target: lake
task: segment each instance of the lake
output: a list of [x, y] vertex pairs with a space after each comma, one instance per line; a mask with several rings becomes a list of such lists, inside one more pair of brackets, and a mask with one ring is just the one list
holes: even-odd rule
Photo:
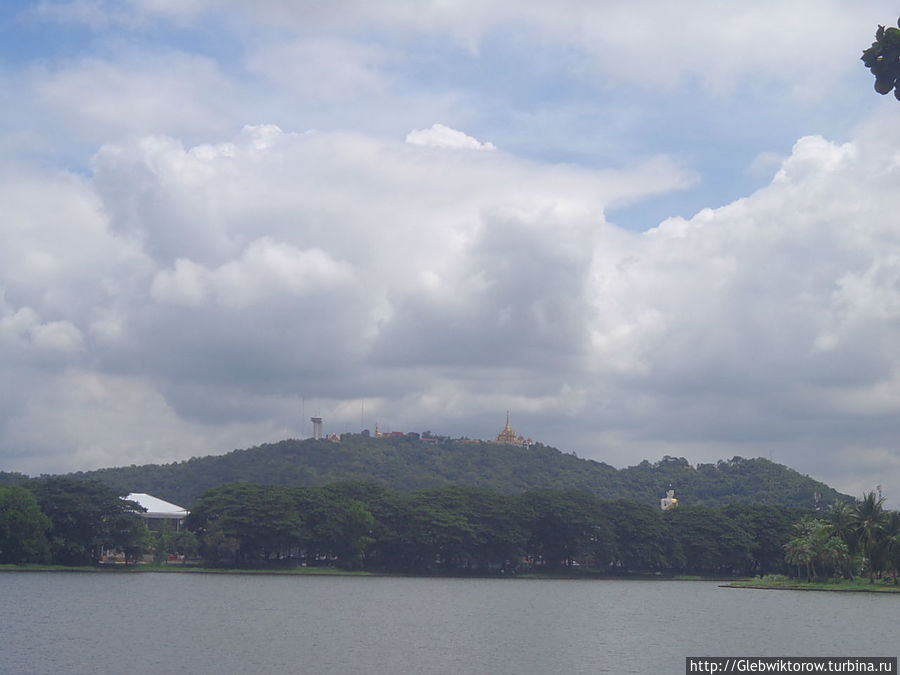
[[684, 673], [684, 656], [897, 656], [900, 595], [723, 589], [713, 582], [679, 581], [472, 579], [179, 574], [5, 573], [0, 575], [0, 672], [34, 674], [127, 673], [131, 675], [174, 673], [206, 674], [237, 673]]

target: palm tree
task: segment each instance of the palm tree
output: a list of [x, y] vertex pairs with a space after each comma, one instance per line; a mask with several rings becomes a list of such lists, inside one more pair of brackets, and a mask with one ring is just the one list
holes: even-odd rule
[[853, 527], [854, 523], [854, 508], [849, 502], [837, 502], [829, 506], [829, 520], [833, 527], [835, 534], [843, 539], [849, 547], [851, 544]]
[[857, 501], [853, 514], [853, 535], [858, 547], [864, 554], [868, 562], [870, 583], [874, 583], [876, 570], [881, 571], [883, 562], [881, 552], [885, 533], [886, 513], [883, 508], [884, 497], [878, 497], [874, 491], [865, 494], [862, 500]]
[[841, 540], [845, 546], [845, 555], [842, 560], [841, 567], [841, 573], [852, 581], [854, 577], [852, 560], [856, 550], [857, 541], [854, 535], [854, 509], [848, 502], [836, 502], [829, 507], [829, 519], [831, 523], [833, 534]]
[[900, 512], [894, 511], [888, 511], [886, 516], [884, 530], [884, 558], [891, 572], [894, 584], [898, 585], [898, 573], [900, 573]]
[[788, 564], [797, 567], [797, 576], [799, 579], [800, 573], [800, 567], [805, 566], [806, 570], [807, 582], [810, 582], [810, 567], [812, 559], [812, 552], [808, 540], [804, 537], [796, 537], [784, 545], [785, 551], [785, 559]]
[[843, 576], [844, 570], [848, 567], [849, 553], [848, 547], [842, 539], [835, 535], [831, 535], [824, 543], [822, 548], [823, 562], [829, 564], [832, 568], [834, 572], [834, 576]]
[[788, 563], [798, 567], [798, 577], [800, 565], [806, 566], [808, 582], [810, 578], [817, 579], [816, 561], [824, 565], [834, 557], [830, 540], [835, 539], [832, 534], [832, 525], [808, 515], [802, 517], [793, 527], [797, 536], [785, 545], [785, 558]]

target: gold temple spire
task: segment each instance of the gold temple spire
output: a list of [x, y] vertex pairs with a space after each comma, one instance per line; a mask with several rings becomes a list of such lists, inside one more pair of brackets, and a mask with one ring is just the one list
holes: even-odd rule
[[510, 425], [509, 418], [509, 411], [507, 411], [506, 424], [503, 430], [499, 433], [495, 442], [497, 443], [517, 445], [520, 444], [519, 438]]

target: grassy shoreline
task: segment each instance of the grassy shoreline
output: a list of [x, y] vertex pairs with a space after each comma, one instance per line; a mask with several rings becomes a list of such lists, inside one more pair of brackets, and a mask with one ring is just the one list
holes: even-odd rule
[[683, 575], [630, 574], [626, 575], [611, 575], [592, 570], [577, 570], [531, 571], [508, 575], [486, 574], [460, 574], [385, 572], [354, 570], [344, 570], [332, 567], [297, 567], [284, 569], [236, 568], [221, 568], [196, 565], [139, 563], [130, 565], [110, 564], [91, 566], [70, 566], [43, 564], [0, 564], [0, 573], [7, 572], [12, 573], [23, 572], [123, 574], [134, 573], [186, 573], [248, 575], [348, 576], [442, 578], [487, 579], [575, 580], [670, 581], [688, 581], [725, 582], [732, 578]]
[[806, 591], [888, 593], [900, 593], [900, 585], [880, 581], [873, 584], [869, 582], [868, 578], [858, 578], [851, 581], [842, 579], [838, 580], [824, 580], [807, 582], [789, 578], [767, 579], [756, 578], [752, 579], [735, 580], [728, 584], [722, 584], [723, 588], [770, 590], [791, 590]]
[[344, 570], [330, 567], [301, 567], [286, 569], [248, 569], [207, 567], [195, 565], [163, 565], [147, 564], [127, 565], [68, 566], [56, 565], [26, 564], [22, 565], [0, 564], [0, 572], [40, 572], [63, 573], [72, 572], [108, 574], [145, 573], [188, 573], [221, 574], [278, 575], [333, 576], [375, 576], [372, 572]]
[[881, 581], [871, 584], [867, 578], [858, 578], [852, 581], [832, 579], [808, 582], [786, 577], [776, 577], [735, 579], [718, 577], [684, 575], [664, 576], [652, 574], [612, 575], [583, 570], [566, 572], [560, 570], [544, 572], [533, 571], [509, 576], [487, 575], [414, 574], [339, 569], [332, 567], [297, 567], [285, 569], [254, 569], [206, 567], [199, 565], [175, 565], [142, 563], [129, 565], [70, 566], [38, 564], [0, 564], [0, 573], [28, 572], [122, 574], [137, 573], [173, 573], [231, 575], [324, 576], [382, 577], [454, 578], [481, 579], [579, 580], [666, 581], [694, 581], [717, 582], [721, 588], [765, 590], [788, 590], [838, 592], [900, 593], [900, 585]]

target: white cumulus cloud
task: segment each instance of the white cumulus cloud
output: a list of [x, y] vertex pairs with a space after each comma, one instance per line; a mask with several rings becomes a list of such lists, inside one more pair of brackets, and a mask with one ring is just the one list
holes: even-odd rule
[[186, 259], [178, 259], [173, 268], [160, 271], [153, 280], [151, 292], [155, 300], [188, 306], [199, 306], [211, 295], [221, 305], [238, 308], [245, 307], [264, 298], [282, 293], [298, 296], [327, 288], [334, 284], [352, 282], [353, 274], [349, 265], [333, 260], [320, 249], [300, 250], [292, 246], [263, 238], [251, 243], [238, 260], [231, 261], [213, 270], [209, 270]]
[[454, 149], [489, 150], [496, 150], [495, 146], [489, 142], [482, 142], [464, 133], [436, 122], [431, 128], [411, 131], [406, 138], [406, 142], [413, 145], [441, 148]]
[[[192, 448], [230, 424], [235, 437], [297, 428], [297, 399], [314, 398], [334, 430], [356, 430], [361, 399], [399, 429], [447, 424], [446, 431], [482, 437], [497, 432], [490, 411], [514, 407], [528, 417], [518, 426], [529, 435], [618, 465], [656, 454], [685, 454], [695, 461], [774, 452], [777, 459], [843, 486], [841, 453], [852, 447], [892, 458], [899, 399], [900, 233], [890, 219], [900, 164], [885, 160], [883, 140], [900, 134], [896, 118], [878, 118], [844, 143], [813, 135], [800, 139], [768, 185], [742, 199], [683, 218], [669, 218], [644, 233], [626, 232], [605, 221], [606, 206], [688, 186], [695, 177], [664, 157], [614, 171], [530, 161], [500, 152], [434, 152], [432, 147], [345, 133], [288, 133], [273, 125], [246, 128], [230, 138], [193, 147], [161, 135], [102, 147], [90, 178], [32, 177], [19, 193], [2, 282], [1, 359], [11, 364], [25, 343], [83, 359], [78, 364], [51, 362], [85, 387], [92, 382], [130, 393], [103, 418], [115, 430], [134, 417], [126, 401], [150, 401], [175, 442]], [[60, 410], [30, 447], [90, 446], [90, 428], [62, 421], [85, 409], [87, 398], [58, 397], [46, 389], [62, 382], [19, 362], [14, 373], [24, 395], [4, 412], [16, 439], [50, 399]], [[866, 480], [889, 481], [874, 464], [845, 488]], [[44, 203], [72, 205], [63, 224]], [[147, 451], [169, 457], [155, 440]]]

